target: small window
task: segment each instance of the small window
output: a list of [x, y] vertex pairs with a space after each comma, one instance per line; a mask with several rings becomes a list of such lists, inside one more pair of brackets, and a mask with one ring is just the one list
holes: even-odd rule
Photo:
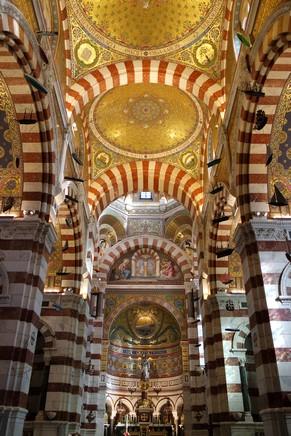
[[152, 192], [140, 192], [140, 200], [153, 200]]

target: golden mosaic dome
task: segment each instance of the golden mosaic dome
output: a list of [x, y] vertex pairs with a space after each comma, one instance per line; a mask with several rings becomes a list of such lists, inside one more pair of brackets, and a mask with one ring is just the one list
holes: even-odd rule
[[70, 0], [75, 15], [84, 29], [105, 45], [122, 52], [133, 55], [158, 55], [177, 50], [196, 40], [209, 29], [216, 17], [222, 4], [222, 0], [92, 0]]
[[201, 107], [196, 100], [177, 88], [159, 84], [131, 84], [113, 89], [94, 102], [90, 110], [90, 126], [98, 141], [112, 151], [134, 158], [157, 158], [181, 151], [194, 141], [200, 133], [203, 119]]

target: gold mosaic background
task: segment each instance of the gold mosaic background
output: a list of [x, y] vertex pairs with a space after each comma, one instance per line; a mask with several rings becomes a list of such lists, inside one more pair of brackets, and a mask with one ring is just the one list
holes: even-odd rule
[[[140, 55], [142, 51], [145, 56], [145, 49], [150, 51], [162, 47], [169, 47], [171, 51], [177, 50], [182, 46], [194, 41], [210, 27], [217, 15], [222, 2], [210, 0], [151, 0], [146, 8], [144, 0], [133, 0], [125, 2], [118, 0], [69, 0], [83, 28], [87, 30], [93, 37], [119, 51], [134, 55]], [[158, 51], [150, 54], [154, 55], [165, 54]]]
[[16, 115], [12, 98], [9, 91], [2, 74], [0, 72], [0, 135], [1, 139], [0, 144], [0, 197], [14, 197], [16, 206], [16, 199], [21, 197], [22, 193], [22, 175], [23, 169], [22, 152], [20, 132], [18, 123], [16, 120]]
[[168, 154], [173, 153], [186, 148], [188, 144], [196, 139], [201, 129], [203, 118], [202, 111], [197, 101], [191, 98], [177, 88], [156, 84], [132, 84], [116, 88], [108, 92], [92, 106], [90, 113], [90, 126], [98, 140], [112, 151], [137, 158], [148, 157], [163, 157]]

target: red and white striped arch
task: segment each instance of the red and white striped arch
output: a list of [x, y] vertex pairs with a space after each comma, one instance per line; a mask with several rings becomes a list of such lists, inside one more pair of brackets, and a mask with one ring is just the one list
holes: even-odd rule
[[163, 163], [155, 161], [134, 161], [119, 165], [108, 170], [95, 180], [92, 183], [89, 189], [88, 198], [89, 205], [92, 211], [98, 217], [105, 208], [114, 200], [128, 193], [143, 191], [161, 192], [166, 194], [183, 204], [194, 220], [198, 217], [202, 207], [203, 199], [203, 194], [200, 182], [193, 178], [187, 173], [181, 169], [167, 163]]
[[231, 21], [232, 13], [232, 9], [234, 4], [234, 0], [228, 0], [227, 3], [225, 11], [224, 23], [222, 35], [221, 48], [221, 84], [222, 82], [224, 89], [225, 87], [226, 73], [226, 69], [227, 53], [229, 49], [233, 50], [232, 43], [230, 49], [229, 44], [230, 40], [229, 36], [229, 34], [231, 27], [230, 25]]
[[157, 236], [149, 235], [138, 236], [125, 239], [111, 247], [105, 253], [99, 268], [98, 276], [103, 280], [106, 281], [113, 266], [118, 260], [128, 252], [144, 248], [148, 248], [165, 254], [172, 258], [178, 265], [184, 277], [184, 281], [189, 281], [191, 277], [191, 264], [187, 256], [184, 251], [171, 241]]
[[[24, 77], [24, 73], [30, 74], [42, 82], [43, 78], [39, 61], [39, 55], [35, 49], [36, 41], [32, 40], [33, 36], [27, 34], [17, 18], [8, 14], [8, 9], [7, 13], [3, 9], [0, 18], [0, 40], [1, 70], [14, 102], [17, 119], [24, 118], [25, 111], [31, 114], [38, 121], [34, 126], [20, 125], [20, 131], [22, 143], [23, 169], [23, 183], [22, 210], [36, 210], [41, 218], [48, 219], [53, 198], [52, 191], [54, 184], [54, 152], [52, 148], [52, 128], [48, 97], [36, 90], [29, 87]], [[11, 6], [9, 13], [13, 13], [13, 7]], [[15, 7], [15, 16], [17, 11]]]
[[166, 61], [158, 60], [130, 60], [109, 65], [89, 73], [75, 82], [68, 91], [66, 105], [69, 118], [73, 115], [81, 113], [86, 104], [97, 96], [115, 87], [135, 83], [158, 83], [171, 86], [175, 86], [184, 91], [188, 91], [205, 103], [211, 113], [218, 114], [223, 118], [225, 110], [225, 104], [224, 91], [220, 84], [207, 76], [205, 73], [194, 71], [192, 68]]
[[218, 289], [218, 281], [221, 281], [224, 275], [228, 273], [229, 257], [217, 258], [216, 253], [219, 249], [230, 245], [230, 235], [232, 227], [232, 209], [228, 202], [229, 194], [226, 187], [221, 191], [215, 199], [213, 206], [212, 219], [223, 213], [231, 218], [228, 220], [211, 226], [211, 230], [209, 235], [208, 256], [208, 275], [211, 294], [215, 294]]
[[69, 29], [69, 23], [66, 4], [66, 0], [59, 0], [60, 18], [60, 20], [62, 24], [64, 47], [65, 66], [66, 72], [66, 85], [69, 86], [71, 77], [73, 76], [71, 74], [72, 70], [71, 53], [70, 46], [71, 48]]
[[[241, 115], [241, 127], [239, 133], [239, 142], [237, 183], [239, 190], [238, 198], [243, 222], [249, 220], [256, 212], [269, 212], [268, 197], [268, 179], [266, 163], [266, 147], [270, 142], [273, 121], [282, 90], [290, 74], [291, 52], [291, 10], [278, 16], [278, 12], [269, 26], [259, 36], [260, 44], [254, 47], [255, 51], [252, 55], [252, 79], [262, 86], [266, 96], [259, 99], [255, 97], [244, 97]], [[260, 131], [254, 129], [255, 114], [258, 109], [264, 110], [268, 118], [266, 126]]]
[[[63, 270], [70, 273], [62, 279], [62, 289], [67, 288], [72, 288], [75, 294], [80, 291], [82, 263], [82, 237], [81, 226], [79, 217], [78, 204], [69, 200], [64, 200], [66, 201], [59, 206], [58, 215], [63, 248], [67, 244], [68, 248], [62, 252]], [[72, 184], [66, 188], [66, 194], [76, 199], [76, 190]], [[68, 226], [66, 219], [71, 221], [72, 225]]]

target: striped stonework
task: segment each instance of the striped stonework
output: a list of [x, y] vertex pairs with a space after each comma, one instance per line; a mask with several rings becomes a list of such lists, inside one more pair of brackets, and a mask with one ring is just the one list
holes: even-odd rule
[[46, 401], [45, 408], [46, 412], [56, 412], [56, 420], [64, 422], [70, 422], [72, 427], [72, 431], [79, 431], [81, 416], [81, 403], [80, 398], [82, 394], [84, 381], [84, 374], [86, 367], [87, 320], [88, 318], [88, 307], [86, 301], [79, 295], [65, 295], [45, 294], [45, 301], [50, 304], [43, 305], [41, 313], [41, 319], [55, 332], [55, 348], [50, 359], [50, 367]]
[[190, 92], [205, 103], [211, 113], [216, 114], [223, 118], [225, 107], [224, 91], [220, 84], [207, 76], [205, 73], [195, 71], [191, 68], [181, 65], [166, 61], [152, 60], [128, 60], [128, 61], [116, 63], [96, 70], [79, 79], [68, 91], [67, 100], [67, 109], [69, 118], [74, 114], [81, 113], [86, 104], [97, 96], [115, 87], [133, 83], [158, 83], [177, 87], [182, 90]]
[[96, 420], [89, 421], [87, 417], [90, 412], [94, 413], [96, 418], [100, 394], [98, 384], [100, 384], [95, 381], [100, 379], [101, 365], [102, 342], [103, 330], [103, 316], [96, 319], [90, 318], [88, 324], [87, 337], [86, 356], [85, 373], [84, 388], [82, 400], [83, 404], [83, 410], [81, 420], [81, 428], [89, 430], [96, 430]]
[[62, 36], [64, 43], [64, 55], [65, 59], [66, 75], [66, 85], [69, 86], [71, 82], [71, 77], [72, 77], [71, 73], [72, 69], [71, 56], [71, 49], [70, 51], [71, 45], [69, 31], [69, 23], [66, 4], [66, 0], [59, 0], [60, 18], [62, 25]]
[[[65, 199], [64, 203], [59, 207], [58, 216], [63, 247], [69, 247], [64, 249], [62, 254], [63, 264], [63, 271], [72, 273], [66, 276], [62, 279], [62, 289], [68, 288], [72, 288], [74, 293], [79, 293], [81, 281], [81, 271], [83, 262], [82, 259], [82, 237], [80, 221], [78, 208], [78, 204], [68, 199]], [[76, 193], [72, 189], [68, 188], [66, 192], [71, 197], [76, 198]]]
[[[247, 221], [257, 212], [268, 212], [267, 171], [266, 164], [266, 147], [269, 143], [276, 107], [279, 101], [281, 92], [290, 73], [291, 43], [291, 12], [282, 7], [282, 14], [276, 16], [267, 29], [263, 31], [253, 49], [251, 56], [251, 64], [252, 74], [250, 79], [263, 86], [265, 97], [244, 97], [241, 115], [241, 121], [239, 133], [239, 141], [237, 161], [238, 166], [237, 181], [239, 192], [238, 200], [241, 210], [242, 222]], [[266, 126], [261, 130], [255, 130], [254, 124], [256, 111], [259, 109], [264, 110], [268, 118]]]
[[2, 255], [2, 266], [6, 271], [9, 281], [9, 293], [0, 300], [0, 316], [1, 320], [0, 337], [0, 354], [1, 358], [0, 369], [0, 403], [7, 408], [5, 414], [7, 421], [1, 431], [4, 436], [22, 436], [23, 424], [26, 413], [27, 399], [33, 362], [42, 301], [42, 294], [47, 271], [48, 258], [56, 238], [53, 228], [49, 224], [41, 222], [36, 216], [23, 219], [0, 218], [0, 248]]
[[37, 211], [40, 217], [48, 220], [52, 199], [52, 191], [55, 179], [54, 172], [54, 153], [52, 149], [52, 131], [48, 97], [28, 85], [24, 77], [24, 73], [30, 74], [43, 83], [44, 79], [41, 70], [38, 53], [36, 53], [37, 43], [33, 36], [26, 33], [19, 21], [10, 14], [15, 13], [17, 16], [17, 9], [4, 1], [0, 8], [1, 12], [0, 21], [0, 60], [1, 70], [12, 96], [15, 106], [16, 114], [18, 119], [23, 118], [25, 111], [30, 114], [38, 121], [34, 126], [20, 125], [23, 154], [24, 181], [22, 203], [21, 209]]
[[234, 0], [228, 0], [227, 3], [225, 10], [224, 24], [222, 36], [221, 47], [221, 83], [223, 84], [223, 88], [225, 88], [226, 73], [227, 55], [227, 51], [233, 49], [229, 47], [229, 43], [231, 43], [232, 42], [230, 37], [232, 12], [233, 6], [235, 2]]
[[[279, 278], [287, 263], [285, 254], [287, 249], [284, 229], [291, 231], [290, 223], [287, 219], [282, 221], [258, 219], [239, 226], [236, 235], [236, 246], [241, 256], [248, 304], [250, 324], [260, 398], [261, 414], [265, 423], [265, 432], [267, 436], [275, 434], [275, 429], [280, 428], [281, 432], [287, 426], [282, 409], [281, 410], [281, 418], [276, 416], [275, 409], [285, 408], [286, 415], [291, 406], [291, 369], [290, 356], [291, 352], [290, 331], [291, 321], [290, 310], [279, 296], [280, 285]], [[272, 419], [267, 409], [274, 409]]]
[[124, 239], [108, 249], [105, 253], [99, 268], [98, 277], [107, 282], [111, 270], [113, 266], [118, 260], [119, 258], [123, 256], [129, 251], [134, 251], [140, 249], [152, 249], [158, 252], [160, 251], [171, 257], [178, 265], [184, 277], [184, 281], [189, 281], [191, 277], [190, 270], [191, 272], [191, 266], [188, 256], [178, 246], [171, 241], [163, 238], [151, 235], [146, 235], [142, 237], [132, 237]]
[[224, 362], [223, 341], [220, 314], [219, 302], [216, 295], [211, 295], [203, 303], [203, 324], [204, 340], [206, 371], [206, 394], [209, 417], [210, 422], [215, 423], [232, 420], [229, 411], [226, 376], [224, 366]]
[[212, 220], [222, 214], [230, 217], [229, 220], [216, 224], [212, 224], [210, 228], [208, 255], [208, 277], [211, 293], [215, 294], [217, 292], [218, 288], [222, 286], [221, 280], [224, 274], [228, 273], [228, 257], [217, 258], [216, 253], [217, 251], [230, 245], [230, 234], [232, 226], [232, 218], [233, 212], [231, 206], [227, 203], [228, 193], [225, 187], [224, 190], [219, 193], [213, 204], [213, 210], [211, 218]]
[[197, 218], [201, 209], [203, 201], [203, 195], [200, 183], [184, 171], [172, 165], [155, 161], [134, 161], [120, 165], [110, 169], [93, 181], [89, 189], [88, 200], [89, 205], [92, 211], [99, 217], [102, 211], [114, 200], [128, 193], [142, 191], [162, 192], [177, 200], [182, 203], [189, 212], [193, 219]]

